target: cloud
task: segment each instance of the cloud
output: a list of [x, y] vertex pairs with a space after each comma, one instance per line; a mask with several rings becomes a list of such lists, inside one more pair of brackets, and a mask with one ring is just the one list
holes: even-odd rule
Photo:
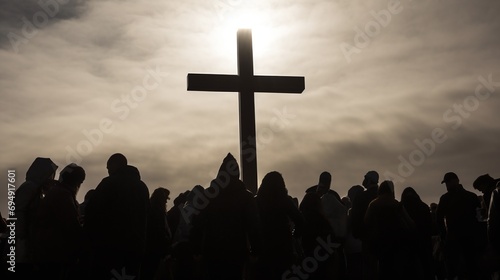
[[18, 52], [20, 48], [44, 29], [64, 20], [76, 19], [83, 15], [87, 9], [87, 5], [88, 1], [80, 0], [44, 0], [40, 1], [26, 0], [20, 0], [18, 1], [4, 1], [0, 2], [0, 47]]
[[[407, 185], [413, 185], [426, 202], [436, 201], [444, 191], [439, 183], [445, 171], [456, 171], [468, 189], [476, 175], [488, 172], [495, 177], [498, 154], [496, 143], [500, 129], [497, 115], [499, 87], [495, 86], [489, 97], [475, 104], [473, 98], [481, 77], [500, 81], [498, 69], [500, 53], [498, 3], [491, 1], [401, 1], [403, 11], [392, 16], [390, 23], [348, 62], [339, 46], [343, 41], [355, 46], [356, 27], [363, 29], [367, 23], [374, 20], [372, 13], [387, 9], [388, 1], [272, 1], [224, 1], [232, 4], [223, 9], [214, 1], [70, 1], [31, 38], [15, 52], [6, 36], [10, 31], [22, 36], [23, 17], [32, 20], [35, 13], [43, 10], [36, 1], [12, 1], [0, 3], [0, 86], [2, 93], [0, 116], [5, 143], [0, 149], [3, 158], [0, 169], [16, 168], [19, 182], [35, 156], [52, 157], [62, 167], [78, 156], [88, 175], [78, 197], [80, 201], [87, 190], [96, 186], [106, 174], [105, 162], [113, 152], [123, 152], [137, 166], [151, 191], [158, 186], [168, 186], [173, 196], [198, 184], [207, 185], [228, 151], [239, 157], [238, 108], [236, 93], [186, 92], [186, 74], [192, 72], [219, 73], [237, 73], [235, 34], [225, 34], [231, 19], [251, 10], [258, 12], [270, 35], [264, 43], [255, 41], [254, 56], [256, 74], [302, 75], [306, 76], [306, 89], [302, 95], [256, 93], [259, 178], [273, 170], [281, 171], [292, 195], [302, 197], [304, 189], [316, 183], [321, 172], [327, 170], [333, 173], [335, 187], [342, 196], [350, 186], [360, 183], [363, 175], [370, 169], [398, 174], [400, 156], [408, 160], [412, 152], [419, 149], [414, 141], [430, 138], [435, 128], [442, 128], [447, 137], [445, 142], [436, 144], [434, 152], [395, 188], [400, 190]], [[157, 86], [135, 102], [133, 93], [157, 67], [163, 73]], [[284, 126], [275, 125], [276, 112], [290, 116]], [[110, 132], [103, 132], [99, 124], [104, 120], [112, 121]], [[463, 116], [456, 106], [470, 109]], [[261, 36], [255, 29], [254, 40]]]

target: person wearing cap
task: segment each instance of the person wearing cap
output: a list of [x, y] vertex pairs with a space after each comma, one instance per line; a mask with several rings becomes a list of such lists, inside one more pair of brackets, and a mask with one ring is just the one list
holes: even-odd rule
[[474, 182], [473, 183], [473, 188], [479, 191], [484, 194], [483, 195], [486, 211], [488, 211], [490, 205], [490, 201], [492, 196], [493, 191], [496, 189], [496, 185], [500, 182], [500, 177], [499, 179], [495, 179], [488, 174], [483, 174], [485, 175], [478, 176]]
[[465, 190], [456, 174], [452, 172], [448, 172], [444, 176], [440, 184], [445, 184], [447, 192], [441, 196], [439, 201], [436, 215], [441, 238], [444, 243], [445, 262], [447, 267], [448, 279], [453, 279], [456, 277], [470, 279], [479, 279], [478, 258], [477, 242], [479, 230], [479, 224], [476, 217], [476, 209], [480, 208], [480, 203], [477, 195], [469, 191]]
[[49, 189], [41, 203], [39, 209], [38, 214], [36, 255], [41, 268], [41, 279], [71, 279], [70, 270], [76, 263], [81, 250], [82, 236], [82, 230], [80, 222], [78, 207], [79, 205], [76, 199], [77, 193], [86, 176], [84, 169], [76, 164], [72, 162], [60, 172], [58, 183]]

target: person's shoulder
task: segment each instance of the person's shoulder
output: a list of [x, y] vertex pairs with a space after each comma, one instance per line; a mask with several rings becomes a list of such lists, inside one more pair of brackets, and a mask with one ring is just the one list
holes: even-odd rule
[[306, 189], [306, 194], [309, 193], [315, 193], [317, 189], [317, 185], [313, 185], [315, 186], [312, 186]]
[[447, 192], [442, 195], [440, 197], [439, 203], [443, 203], [442, 202], [447, 200], [448, 198], [449, 200], [450, 194], [451, 193]]
[[19, 195], [21, 193], [25, 192], [29, 192], [36, 189], [39, 186], [34, 182], [29, 180], [24, 182], [17, 188], [16, 193], [16, 195]]
[[471, 191], [465, 190], [465, 194], [469, 200], [470, 200], [475, 203], [479, 203], [479, 199], [478, 195], [472, 192]]

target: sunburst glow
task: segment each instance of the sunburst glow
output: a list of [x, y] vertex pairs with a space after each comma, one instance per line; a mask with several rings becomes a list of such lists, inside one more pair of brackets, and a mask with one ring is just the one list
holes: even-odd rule
[[217, 39], [215, 40], [217, 49], [221, 52], [231, 54], [235, 58], [236, 48], [236, 35], [238, 29], [251, 29], [252, 31], [253, 49], [254, 57], [260, 57], [266, 54], [266, 49], [273, 44], [273, 25], [271, 21], [271, 14], [267, 11], [263, 9], [241, 9], [230, 14], [218, 25], [214, 31]]

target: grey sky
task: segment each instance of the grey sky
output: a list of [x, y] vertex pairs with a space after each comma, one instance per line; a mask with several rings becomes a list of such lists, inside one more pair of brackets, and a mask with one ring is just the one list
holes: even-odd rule
[[[172, 191], [171, 197], [198, 184], [207, 186], [227, 151], [239, 159], [237, 93], [186, 92], [186, 73], [236, 73], [236, 19], [246, 16], [255, 18], [259, 25], [254, 30], [255, 74], [302, 75], [306, 76], [306, 89], [302, 95], [274, 94], [256, 94], [259, 180], [270, 170], [281, 171], [291, 194], [302, 198], [304, 190], [317, 182], [320, 173], [325, 170], [333, 173], [333, 187], [343, 196], [351, 185], [360, 184], [367, 170], [376, 170], [382, 175], [391, 173], [400, 177], [395, 182], [398, 197], [404, 187], [412, 185], [427, 203], [436, 202], [445, 189], [440, 183], [444, 172], [455, 170], [468, 190], [476, 176], [486, 173], [499, 178], [497, 140], [500, 136], [500, 120], [498, 116], [500, 84], [500, 3], [496, 1], [433, 0], [415, 1], [290, 1], [278, 0], [256, 1], [193, 0], [177, 1], [43, 1], [59, 5], [53, 17], [35, 1], [0, 1], [0, 74], [2, 141], [1, 180], [6, 181], [6, 169], [15, 168], [19, 185], [24, 179], [25, 172], [36, 156], [50, 157], [60, 165], [59, 171], [70, 161], [78, 161], [88, 173], [78, 197], [80, 201], [87, 190], [95, 187], [106, 174], [105, 162], [112, 153], [121, 152], [138, 168], [150, 190], [163, 185]], [[428, 155], [414, 143], [430, 140], [433, 132], [438, 132], [441, 143], [426, 144]], [[2, 191], [0, 211], [5, 212], [6, 191]], [[32, 24], [39, 23], [34, 32], [27, 27], [24, 18]], [[346, 53], [345, 44], [358, 48]], [[406, 159], [410, 166], [400, 167]]]

